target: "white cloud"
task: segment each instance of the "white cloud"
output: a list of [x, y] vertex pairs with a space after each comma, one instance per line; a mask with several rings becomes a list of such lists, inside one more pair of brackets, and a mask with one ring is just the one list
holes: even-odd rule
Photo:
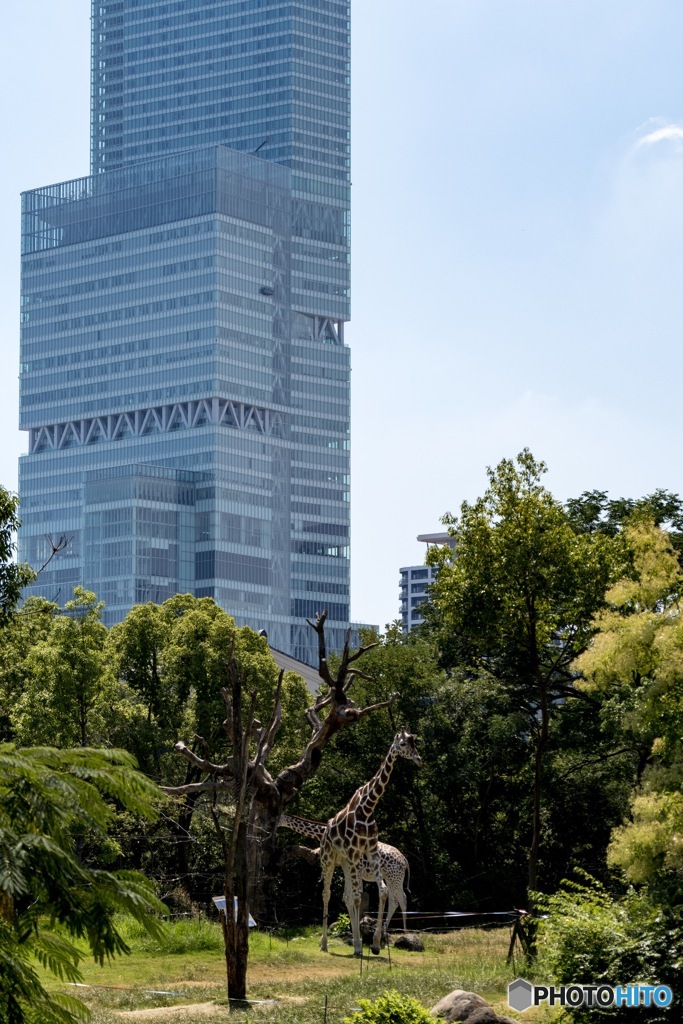
[[651, 309], [667, 297], [683, 272], [683, 124], [675, 122], [664, 123], [662, 119], [653, 119], [640, 129], [639, 137], [632, 141], [615, 168], [610, 199], [604, 209], [600, 226], [601, 242], [597, 255], [602, 264], [602, 278], [614, 276], [614, 282], [622, 291], [622, 302], [630, 305], [635, 297], [647, 309]]
[[647, 146], [651, 146], [661, 142], [672, 141], [679, 143], [683, 143], [683, 125], [677, 124], [669, 124], [648, 133], [636, 142], [636, 149]]

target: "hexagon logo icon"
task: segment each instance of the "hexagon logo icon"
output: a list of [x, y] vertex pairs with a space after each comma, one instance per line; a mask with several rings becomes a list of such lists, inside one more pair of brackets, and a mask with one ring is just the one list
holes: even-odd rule
[[510, 1007], [521, 1013], [533, 1005], [533, 989], [531, 984], [524, 979], [519, 978], [508, 985], [508, 1002]]

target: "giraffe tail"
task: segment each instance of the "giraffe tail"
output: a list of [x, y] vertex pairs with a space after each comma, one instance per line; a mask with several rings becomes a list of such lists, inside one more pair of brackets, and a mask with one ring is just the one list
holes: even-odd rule
[[410, 888], [410, 867], [409, 863], [406, 858], [406, 878], [404, 888], [407, 896], [412, 898], [412, 894]]

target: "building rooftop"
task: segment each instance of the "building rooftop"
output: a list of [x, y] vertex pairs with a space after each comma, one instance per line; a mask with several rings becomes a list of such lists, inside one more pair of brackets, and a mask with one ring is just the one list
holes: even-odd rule
[[423, 542], [429, 544], [441, 545], [446, 544], [450, 546], [454, 546], [454, 538], [446, 531], [441, 531], [443, 532], [420, 534], [416, 538], [419, 542]]
[[312, 696], [316, 695], [321, 685], [321, 680], [317, 670], [307, 664], [296, 659], [291, 656], [270, 646], [270, 651], [279, 668], [285, 671], [291, 671], [301, 676], [306, 684], [308, 689]]

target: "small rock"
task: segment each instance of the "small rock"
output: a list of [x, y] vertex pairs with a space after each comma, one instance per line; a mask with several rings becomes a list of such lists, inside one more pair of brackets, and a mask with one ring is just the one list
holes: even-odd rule
[[405, 933], [395, 938], [393, 944], [396, 949], [405, 949], [411, 951], [416, 951], [420, 952], [424, 951], [424, 945], [422, 939], [417, 935], [413, 933]]

